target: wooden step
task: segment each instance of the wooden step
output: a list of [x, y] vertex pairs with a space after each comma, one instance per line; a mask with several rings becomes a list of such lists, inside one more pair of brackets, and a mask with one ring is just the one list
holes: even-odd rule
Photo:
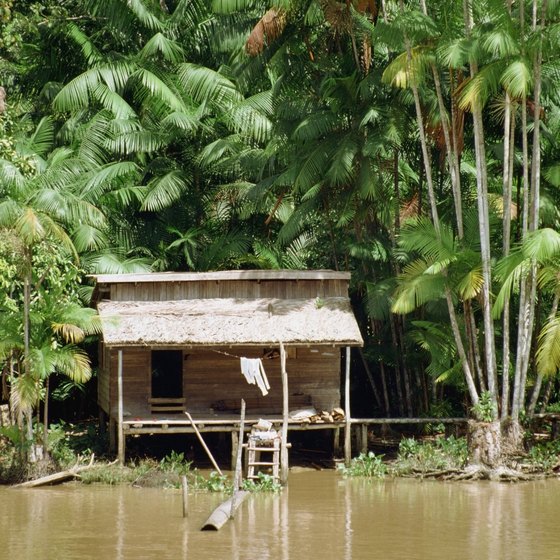
[[248, 465], [249, 467], [254, 466], [274, 466], [275, 463], [273, 462], [250, 462]]

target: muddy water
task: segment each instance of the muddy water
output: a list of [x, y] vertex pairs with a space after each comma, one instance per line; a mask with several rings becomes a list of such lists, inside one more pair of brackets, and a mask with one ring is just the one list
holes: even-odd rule
[[545, 481], [512, 485], [493, 483], [442, 483], [401, 480], [372, 483], [342, 480], [334, 471], [290, 473], [289, 489], [278, 496], [254, 495], [242, 505], [235, 519], [218, 532], [202, 532], [198, 529], [222, 499], [220, 495], [190, 494], [188, 520], [181, 517], [181, 491], [122, 487], [68, 485], [34, 490], [12, 490], [0, 487], [0, 559], [27, 560], [89, 559], [110, 560], [172, 559], [231, 560], [356, 560], [377, 558], [387, 560], [495, 560], [560, 559], [560, 481]]

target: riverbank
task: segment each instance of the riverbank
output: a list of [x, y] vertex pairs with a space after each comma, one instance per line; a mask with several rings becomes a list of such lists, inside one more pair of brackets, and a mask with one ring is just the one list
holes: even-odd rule
[[[440, 434], [418, 434], [406, 437], [397, 433], [378, 435], [370, 433], [367, 452], [355, 457], [349, 466], [344, 466], [340, 460], [335, 460], [326, 448], [313, 449], [304, 442], [294, 446], [290, 455], [290, 465], [307, 467], [317, 470], [337, 468], [342, 476], [375, 478], [386, 477], [411, 477], [453, 480], [484, 478], [508, 480], [523, 480], [558, 476], [560, 469], [560, 442], [545, 433], [533, 433], [525, 453], [512, 458], [498, 470], [490, 471], [469, 464], [466, 437]], [[101, 483], [111, 485], [130, 485], [138, 487], [161, 487], [178, 488], [183, 475], [187, 476], [192, 488], [213, 491], [230, 491], [232, 478], [214, 472], [210, 475], [201, 475], [199, 458], [188, 458], [185, 452], [170, 451], [158, 457], [144, 453], [132, 456], [125, 466], [116, 465], [112, 458], [102, 455], [106, 445], [104, 436], [98, 434], [94, 422], [77, 425], [68, 424], [53, 426], [49, 435], [49, 458], [32, 463], [21, 463], [18, 448], [5, 437], [0, 439], [0, 484], [15, 484], [86, 465], [94, 454], [96, 458], [91, 468], [83, 469], [76, 478], [85, 484]], [[264, 473], [261, 479], [254, 483], [246, 482], [250, 489], [276, 491], [278, 486]]]

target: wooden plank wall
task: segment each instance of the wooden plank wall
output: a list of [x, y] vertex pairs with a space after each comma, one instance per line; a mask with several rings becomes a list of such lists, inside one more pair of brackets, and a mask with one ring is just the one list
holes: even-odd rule
[[[151, 392], [151, 353], [149, 349], [137, 348], [126, 348], [123, 352], [123, 400], [124, 418], [149, 415], [148, 398]], [[116, 416], [118, 404], [118, 390], [117, 386], [118, 364], [118, 352], [115, 348], [111, 353], [110, 365], [112, 374], [110, 387], [111, 405], [111, 414]]]
[[112, 284], [111, 289], [111, 299], [117, 301], [164, 301], [186, 299], [200, 299], [225, 297], [230, 298], [285, 298], [290, 299], [324, 297], [348, 297], [348, 282], [344, 280], [252, 280], [214, 281], [204, 281], [144, 283], [134, 283]]
[[[264, 397], [256, 386], [248, 384], [240, 371], [239, 359], [210, 351], [195, 350], [189, 353], [184, 363], [184, 395], [187, 399], [187, 409], [197, 412], [224, 411], [235, 411], [239, 408], [241, 398], [245, 398], [247, 405], [247, 414], [280, 414], [282, 410], [282, 391], [279, 358], [262, 360], [271, 388], [269, 394]], [[333, 407], [340, 405], [340, 350], [331, 348], [297, 348], [296, 358], [287, 360], [287, 368], [289, 380], [290, 410], [311, 405], [318, 409], [332, 410]], [[240, 349], [227, 351], [236, 356], [244, 356], [250, 358], [262, 357], [262, 350]]]
[[99, 406], [105, 413], [109, 413], [110, 407], [110, 381], [109, 358], [109, 351], [100, 341], [98, 350], [99, 354], [99, 364], [97, 381], [98, 387], [97, 401]]
[[[271, 388], [268, 396], [263, 396], [257, 386], [248, 384], [240, 371], [240, 363], [237, 357], [226, 356], [209, 350], [185, 351], [183, 363], [183, 394], [187, 400], [187, 409], [192, 412], [234, 412], [239, 409], [241, 397], [247, 401], [247, 414], [280, 414], [282, 410], [282, 393], [279, 358], [262, 360]], [[340, 349], [318, 347], [314, 348], [298, 348], [295, 352], [295, 358], [288, 358], [287, 365], [289, 380], [290, 410], [311, 406], [321, 410], [329, 410], [340, 405]], [[151, 393], [151, 350], [131, 348], [123, 351], [123, 386], [124, 400], [123, 405], [125, 417], [140, 417], [149, 415], [148, 399]], [[110, 363], [112, 372], [110, 387], [110, 397], [112, 416], [117, 414], [117, 350], [112, 350]], [[251, 358], [262, 357], [262, 349], [241, 349], [225, 350], [232, 355]], [[104, 408], [108, 413], [109, 407]]]

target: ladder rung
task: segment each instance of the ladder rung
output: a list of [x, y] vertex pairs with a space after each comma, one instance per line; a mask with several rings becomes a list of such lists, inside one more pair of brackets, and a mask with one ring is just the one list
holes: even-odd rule
[[249, 461], [248, 466], [272, 466], [276, 463], [272, 462], [250, 462]]
[[251, 451], [271, 452], [279, 452], [280, 450], [279, 448], [269, 447], [249, 447], [248, 450]]

